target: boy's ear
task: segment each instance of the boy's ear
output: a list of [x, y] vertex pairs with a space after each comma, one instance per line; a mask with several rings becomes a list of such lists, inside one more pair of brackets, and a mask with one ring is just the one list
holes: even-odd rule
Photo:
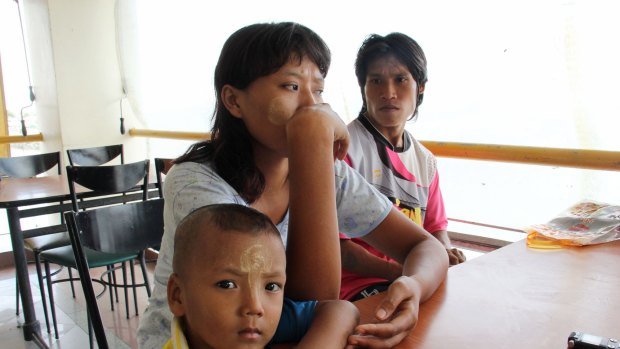
[[221, 97], [224, 105], [230, 113], [234, 116], [238, 118], [242, 118], [241, 108], [238, 102], [239, 96], [241, 91], [232, 86], [227, 84], [222, 88]]
[[167, 298], [170, 311], [178, 318], [185, 314], [185, 305], [183, 301], [183, 291], [178, 274], [172, 273], [169, 278], [167, 286]]
[[425, 89], [425, 85], [420, 85], [418, 88], [418, 95], [419, 95], [423, 94]]

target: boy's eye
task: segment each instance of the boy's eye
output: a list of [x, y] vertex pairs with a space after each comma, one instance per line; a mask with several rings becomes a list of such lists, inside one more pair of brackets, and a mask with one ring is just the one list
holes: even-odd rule
[[406, 77], [402, 76], [400, 77], [399, 78], [398, 76], [397, 81], [403, 83], [401, 82], [406, 82], [408, 79]]
[[229, 289], [236, 288], [236, 286], [234, 282], [229, 280], [221, 280], [223, 281], [218, 281], [216, 284], [217, 287], [225, 289]]
[[320, 90], [316, 90], [315, 92], [318, 96], [322, 96], [322, 95], [324, 91], [321, 89]]
[[276, 292], [281, 290], [281, 286], [279, 284], [275, 283], [268, 283], [265, 287], [265, 288], [267, 291]]
[[379, 84], [380, 80], [376, 78], [372, 78], [374, 79], [370, 79], [370, 83], [373, 84]]

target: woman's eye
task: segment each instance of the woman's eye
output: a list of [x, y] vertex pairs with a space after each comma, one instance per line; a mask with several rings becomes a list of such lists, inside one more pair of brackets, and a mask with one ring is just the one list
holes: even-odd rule
[[375, 85], [380, 83], [380, 80], [378, 79], [371, 79], [370, 82], [371, 84], [375, 84]]
[[397, 81], [403, 83], [401, 82], [406, 82], [408, 79], [405, 77], [399, 77], [397, 80]]
[[322, 95], [324, 91], [321, 89], [322, 90], [318, 90], [315, 92], [318, 96], [322, 96]]
[[234, 282], [229, 280], [224, 280], [216, 283], [216, 286], [220, 288], [227, 289], [237, 288]]
[[281, 286], [279, 284], [275, 283], [268, 283], [265, 288], [267, 291], [276, 292], [281, 290]]
[[288, 84], [284, 86], [286, 87], [284, 88], [286, 88], [292, 91], [298, 91], [299, 89], [299, 85], [295, 84]]

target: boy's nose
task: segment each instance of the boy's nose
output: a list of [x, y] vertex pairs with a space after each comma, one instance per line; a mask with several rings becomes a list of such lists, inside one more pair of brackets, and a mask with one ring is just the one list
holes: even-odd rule
[[249, 290], [244, 297], [243, 305], [242, 308], [242, 312], [244, 316], [262, 316], [264, 312], [261, 299], [259, 294], [253, 290]]

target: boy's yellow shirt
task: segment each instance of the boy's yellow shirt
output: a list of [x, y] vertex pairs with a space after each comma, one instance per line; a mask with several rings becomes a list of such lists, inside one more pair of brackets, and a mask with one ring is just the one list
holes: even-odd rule
[[175, 317], [171, 323], [171, 337], [166, 343], [162, 349], [189, 349], [189, 347], [178, 318]]

